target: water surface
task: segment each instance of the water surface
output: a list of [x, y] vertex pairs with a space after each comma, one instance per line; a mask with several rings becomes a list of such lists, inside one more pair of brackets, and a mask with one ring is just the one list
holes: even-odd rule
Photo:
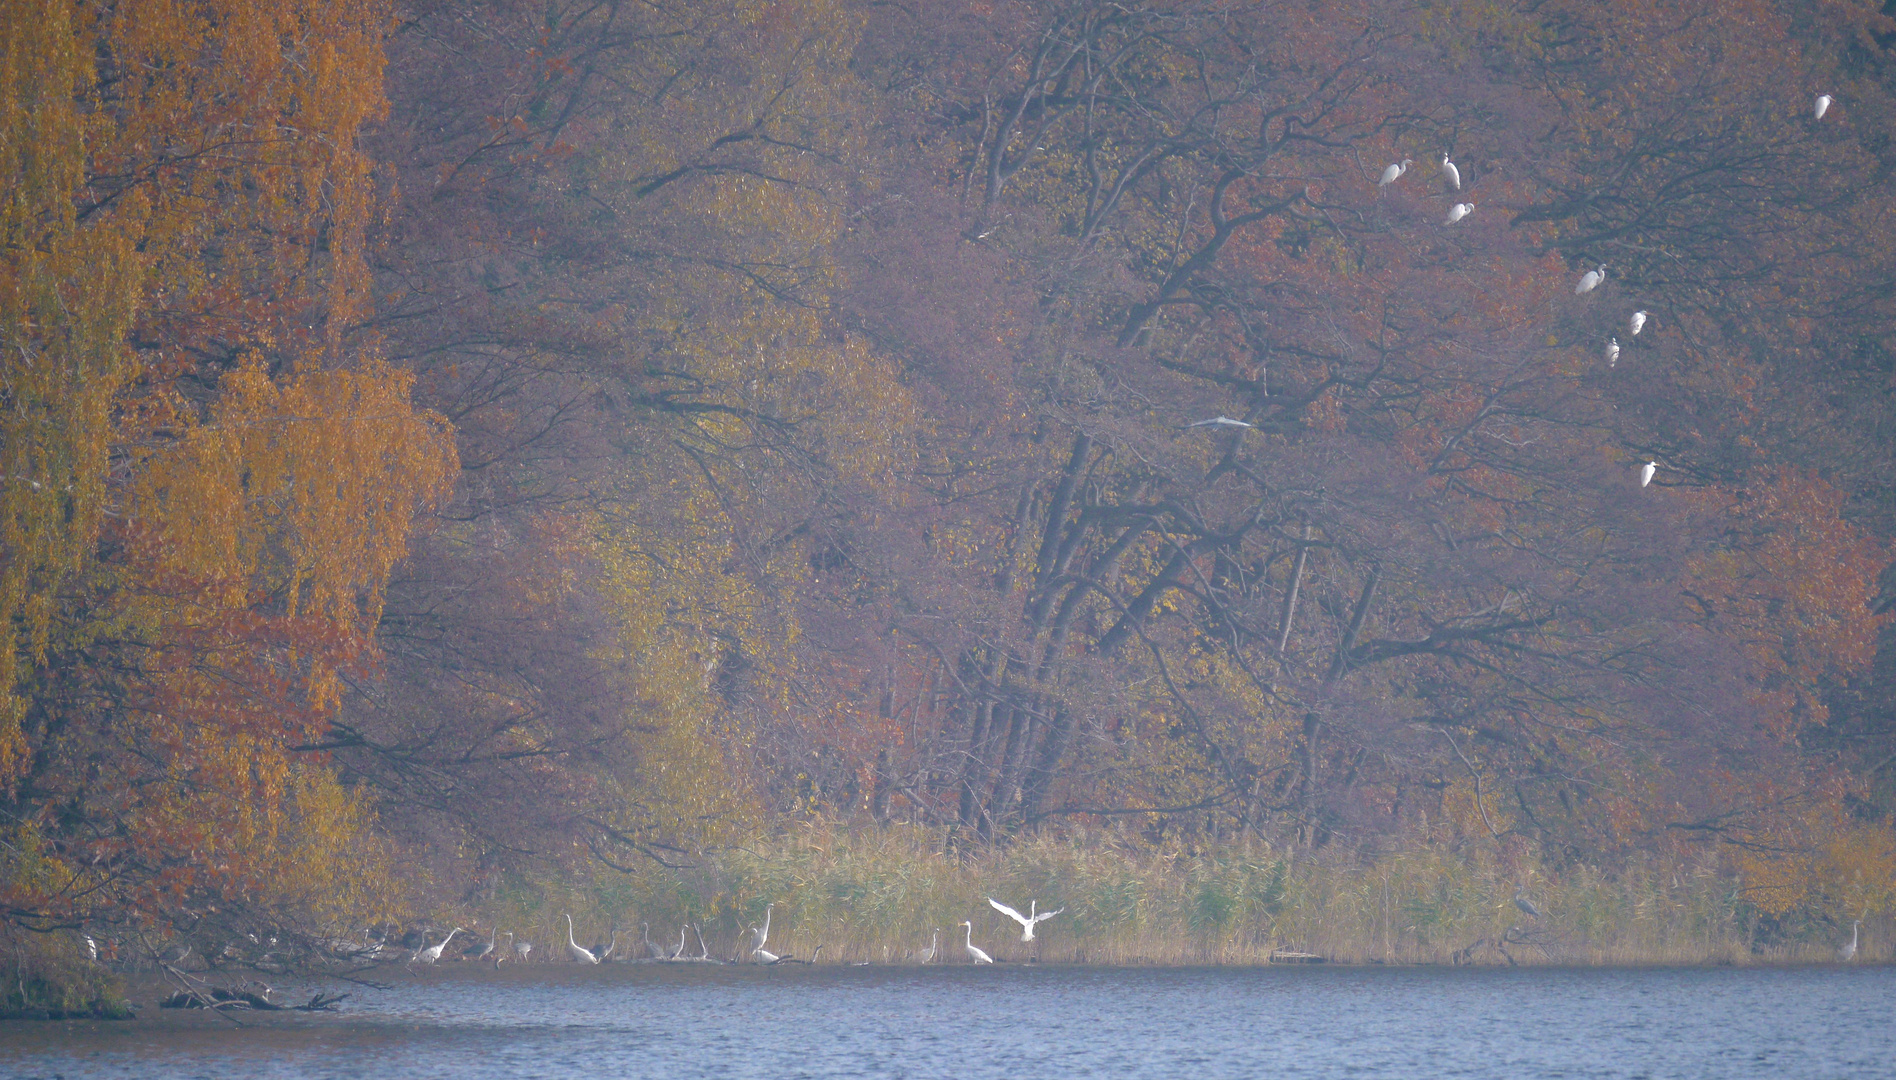
[[0, 1023], [0, 1077], [421, 1078], [552, 1077], [953, 1077], [973, 1080], [1051, 1077], [1496, 1078], [1768, 1077], [1777, 1080], [1896, 1076], [1896, 967], [1762, 969], [1118, 968], [1085, 967], [735, 968], [656, 965], [573, 966], [548, 964], [498, 971], [458, 965], [407, 977], [389, 991], [357, 993], [339, 1014], [253, 1015], [241, 1031], [213, 1017], [149, 1009], [136, 1022]]

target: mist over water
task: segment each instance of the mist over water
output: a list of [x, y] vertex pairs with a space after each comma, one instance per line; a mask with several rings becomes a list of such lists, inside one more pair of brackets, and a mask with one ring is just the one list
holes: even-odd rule
[[1890, 1024], [1896, 969], [1872, 967], [1775, 969], [1106, 968], [998, 967], [756, 969], [628, 965], [586, 969], [549, 965], [528, 969], [432, 971], [387, 991], [359, 993], [338, 1014], [246, 1016], [242, 1031], [212, 1017], [147, 1014], [135, 1023], [0, 1024], [0, 1076], [276, 1078], [689, 1077], [1258, 1077], [1289, 1078], [1401, 1077], [1767, 1077], [1782, 1080], [1896, 1075], [1896, 1032]]

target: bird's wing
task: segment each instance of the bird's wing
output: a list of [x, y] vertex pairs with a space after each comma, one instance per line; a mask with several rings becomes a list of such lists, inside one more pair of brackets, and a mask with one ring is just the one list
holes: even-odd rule
[[995, 910], [1006, 915], [1025, 927], [1031, 927], [1034, 923], [1016, 910], [989, 897], [988, 902]]
[[1063, 908], [1052, 911], [1038, 914], [1035, 918], [1034, 922], [1042, 921], [1049, 919], [1064, 912]]

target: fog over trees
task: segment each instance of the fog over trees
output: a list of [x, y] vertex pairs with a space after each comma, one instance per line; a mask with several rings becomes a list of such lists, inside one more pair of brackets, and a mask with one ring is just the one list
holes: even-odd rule
[[0, 613], [0, 887], [10, 931], [84, 928], [127, 941], [263, 932], [316, 949], [335, 928], [482, 902], [506, 874], [571, 877], [694, 860], [798, 822], [927, 826], [960, 852], [1083, 828], [1167, 850], [1255, 842], [1345, 864], [1394, 850], [1504, 844], [1550, 873], [1645, 855], [1710, 857], [1760, 913], [1880, 910], [1896, 892], [1896, 551], [1896, 8], [1868, 0], [1389, 2], [925, 0], [45, 2], [0, 13]]

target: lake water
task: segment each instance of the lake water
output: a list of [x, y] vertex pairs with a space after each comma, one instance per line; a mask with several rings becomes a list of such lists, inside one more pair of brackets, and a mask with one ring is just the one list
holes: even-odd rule
[[335, 1014], [251, 1015], [241, 1031], [214, 1017], [149, 1009], [133, 1022], [0, 1023], [0, 1077], [424, 1078], [951, 1077], [970, 1080], [1057, 1077], [1479, 1078], [1768, 1077], [1773, 1080], [1896, 1077], [1896, 967], [1774, 969], [1104, 968], [1090, 967], [730, 968], [658, 965], [571, 966], [550, 964], [496, 971], [459, 965], [399, 979], [392, 990], [358, 992]]

